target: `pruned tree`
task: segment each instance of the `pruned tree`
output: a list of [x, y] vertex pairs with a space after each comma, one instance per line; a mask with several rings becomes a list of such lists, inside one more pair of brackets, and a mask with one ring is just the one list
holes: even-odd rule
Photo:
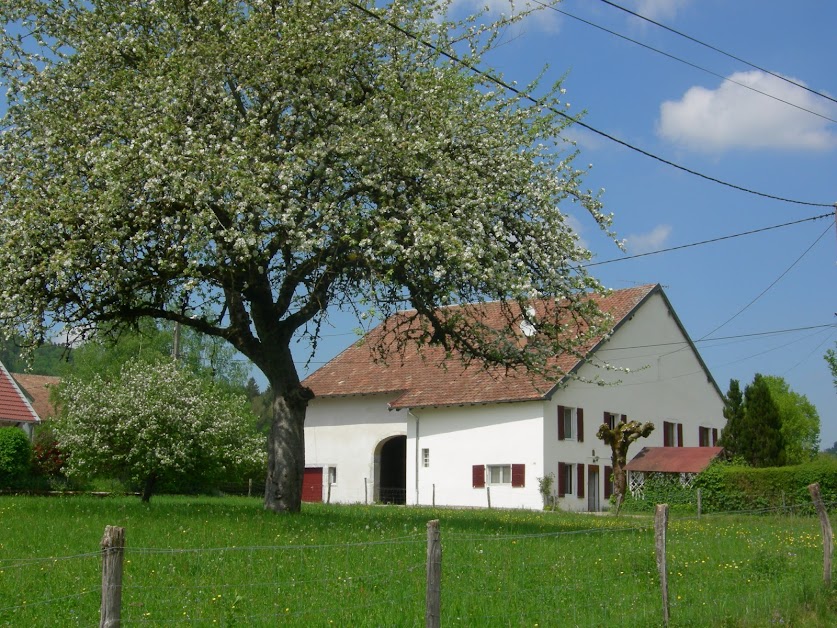
[[[580, 265], [589, 256], [567, 224], [566, 204], [575, 204], [606, 229], [609, 220], [596, 195], [585, 190], [561, 132], [570, 122], [562, 113], [560, 84], [538, 90], [535, 104], [450, 59], [458, 54], [475, 68], [501, 28], [440, 21], [437, 1], [399, 0], [380, 6], [369, 0], [107, 2], [103, 0], [7, 0], [0, 5], [2, 54], [0, 74], [9, 103], [0, 140], [0, 326], [38, 339], [56, 322], [77, 329], [130, 326], [145, 316], [168, 320], [226, 340], [263, 371], [273, 395], [265, 506], [276, 511], [299, 511], [304, 463], [304, 416], [311, 392], [302, 385], [290, 348], [293, 340], [308, 339], [314, 347], [330, 307], [381, 317], [411, 306], [420, 325], [409, 325], [408, 342], [437, 342], [464, 358], [513, 368], [544, 369], [552, 356], [579, 349], [607, 328], [594, 303], [578, 296], [602, 288]], [[519, 314], [535, 296], [555, 299], [553, 319], [539, 318], [537, 332], [522, 346], [515, 334]], [[508, 330], [488, 329], [469, 309], [439, 307], [486, 300], [510, 301]], [[567, 334], [568, 312], [575, 332]]]
[[629, 447], [637, 440], [648, 436], [652, 433], [655, 427], [652, 422], [641, 423], [635, 420], [627, 422], [617, 422], [612, 428], [604, 422], [597, 431], [597, 438], [601, 439], [605, 444], [611, 448], [611, 462], [613, 477], [613, 494], [617, 504], [617, 515], [627, 492], [627, 473], [625, 469]]
[[265, 448], [264, 436], [255, 433], [247, 399], [242, 395], [234, 395], [207, 378], [202, 379], [179, 367], [172, 361], [161, 361], [156, 363], [136, 362], [123, 365], [118, 375], [106, 378], [99, 375], [83, 380], [70, 378], [59, 387], [56, 397], [61, 412], [53, 424], [59, 446], [66, 458], [63, 471], [69, 476], [94, 477], [100, 475], [122, 478], [139, 487], [143, 501], [148, 501], [161, 483], [189, 480], [196, 486], [264, 465]]
[[835, 389], [837, 389], [837, 352], [835, 352], [835, 349], [828, 349], [824, 357], [829, 367], [834, 383]]

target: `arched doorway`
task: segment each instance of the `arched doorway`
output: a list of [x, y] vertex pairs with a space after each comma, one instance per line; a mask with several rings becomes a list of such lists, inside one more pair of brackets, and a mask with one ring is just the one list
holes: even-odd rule
[[377, 501], [383, 503], [406, 504], [406, 436], [394, 436], [378, 444], [376, 456]]

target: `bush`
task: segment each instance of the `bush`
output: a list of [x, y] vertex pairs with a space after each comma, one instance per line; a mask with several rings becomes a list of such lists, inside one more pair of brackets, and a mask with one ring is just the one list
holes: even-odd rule
[[0, 488], [14, 488], [27, 478], [32, 454], [32, 447], [26, 435], [21, 429], [14, 427], [0, 428]]

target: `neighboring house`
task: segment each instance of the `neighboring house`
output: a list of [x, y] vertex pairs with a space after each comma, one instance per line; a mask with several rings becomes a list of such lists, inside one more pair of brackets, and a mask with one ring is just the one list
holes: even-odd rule
[[[303, 381], [316, 394], [308, 407], [305, 428], [306, 465], [303, 498], [310, 501], [357, 502], [368, 501], [479, 507], [492, 506], [540, 509], [545, 504], [539, 490], [539, 478], [554, 475], [558, 505], [566, 510], [606, 510], [611, 489], [610, 449], [594, 436], [602, 423], [629, 420], [652, 421], [658, 428], [638, 445], [696, 446], [705, 442], [705, 434], [717, 434], [724, 425], [722, 395], [659, 284], [616, 291], [597, 299], [600, 309], [612, 315], [612, 333], [591, 341], [586, 361], [567, 355], [556, 359], [569, 376], [558, 382], [472, 365], [466, 367], [456, 358], [445, 359], [441, 347], [407, 348], [384, 364], [371, 358], [376, 344], [384, 342], [385, 322]], [[498, 320], [499, 302], [480, 305], [487, 320]], [[612, 364], [631, 372], [617, 372], [596, 367], [590, 361]], [[520, 338], [523, 343], [528, 330], [521, 324]], [[610, 385], [591, 383], [598, 376]]]
[[21, 428], [32, 440], [34, 432], [34, 428], [41, 420], [24, 393], [20, 387], [2, 363], [0, 363], [0, 427], [12, 426]]
[[38, 415], [41, 420], [47, 420], [52, 418], [56, 414], [56, 410], [51, 401], [51, 392], [60, 382], [62, 379], [56, 376], [16, 373], [11, 373], [12, 377], [17, 383]]
[[[644, 447], [625, 467], [628, 473], [628, 486], [632, 496], [637, 499], [644, 499], [644, 491], [646, 483], [656, 478], [660, 478], [665, 482], [675, 483], [686, 488], [691, 488], [695, 478], [724, 450], [720, 447], [712, 446], [674, 448], [668, 447]], [[713, 435], [717, 443], [717, 435]]]

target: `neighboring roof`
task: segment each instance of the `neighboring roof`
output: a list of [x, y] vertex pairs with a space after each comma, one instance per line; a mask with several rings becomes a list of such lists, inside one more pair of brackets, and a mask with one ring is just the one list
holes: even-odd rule
[[627, 471], [674, 473], [698, 473], [704, 470], [722, 451], [722, 447], [644, 447], [626, 466]]
[[12, 376], [16, 381], [24, 393], [37, 414], [42, 419], [50, 418], [55, 415], [55, 409], [50, 400], [51, 390], [60, 383], [61, 379], [55, 376], [51, 376], [30, 374], [12, 373]]
[[[387, 364], [373, 359], [373, 348], [392, 340], [387, 337], [387, 321], [368, 333], [364, 339], [356, 343], [305, 379], [304, 384], [312, 390], [317, 398], [369, 394], [385, 394], [390, 396], [389, 407], [394, 409], [539, 400], [549, 397], [558, 383], [539, 376], [529, 376], [497, 368], [488, 370], [480, 364], [465, 366], [455, 359], [446, 359], [443, 347], [427, 345], [420, 348], [406, 344], [402, 355], [392, 356]], [[605, 296], [593, 296], [601, 310], [612, 317], [615, 331], [652, 295], [658, 293], [663, 296], [667, 307], [671, 308], [659, 285], [646, 285], [612, 292]], [[479, 305], [479, 313], [488, 324], [507, 324], [500, 301]], [[573, 355], [557, 356], [557, 366], [566, 374], [579, 369], [584, 361]], [[595, 337], [581, 351], [589, 356], [604, 341], [604, 337]]]
[[0, 421], [19, 423], [38, 423], [40, 420], [37, 414], [18, 385], [2, 363], [0, 363]]

